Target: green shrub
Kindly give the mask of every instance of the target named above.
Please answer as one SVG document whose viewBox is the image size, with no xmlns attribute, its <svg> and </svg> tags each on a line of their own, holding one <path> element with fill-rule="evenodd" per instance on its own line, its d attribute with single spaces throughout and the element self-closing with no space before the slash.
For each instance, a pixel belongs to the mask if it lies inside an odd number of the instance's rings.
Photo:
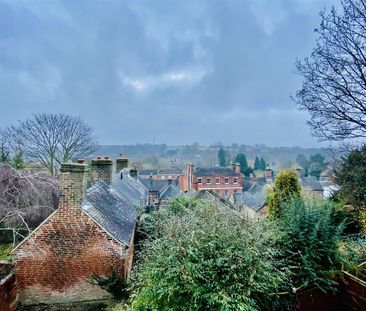
<svg viewBox="0 0 366 311">
<path fill-rule="evenodd" d="M 276 218 L 281 217 L 282 212 L 281 208 L 283 203 L 290 202 L 293 198 L 297 199 L 301 197 L 301 187 L 299 183 L 298 178 L 294 170 L 287 170 L 289 169 L 280 171 L 276 177 L 272 190 L 268 194 L 268 198 L 267 198 L 269 209 L 269 213 L 272 218 Z"/>
<path fill-rule="evenodd" d="M 310 286 L 314 286 L 324 291 L 335 289 L 336 283 L 335 276 L 341 270 L 342 256 L 339 247 L 344 227 L 344 223 L 337 223 L 335 219 L 335 210 L 330 202 L 304 201 L 300 199 L 295 199 L 291 201 L 283 203 L 281 208 L 282 212 L 282 217 L 278 221 L 282 236 L 281 244 L 288 262 L 295 288 L 300 288 Z"/>
<path fill-rule="evenodd" d="M 282 261 L 277 259 L 280 255 L 275 247 L 276 237 L 272 229 L 272 224 L 265 222 L 253 222 L 246 219 L 240 214 L 228 209 L 223 209 L 210 204 L 200 202 L 198 208 L 187 209 L 170 215 L 169 219 L 160 223 L 160 234 L 148 242 L 141 256 L 141 260 L 133 277 L 135 285 L 132 297 L 132 307 L 136 310 L 275 310 L 280 308 L 284 302 L 279 292 L 289 288 L 287 273 Z"/>
</svg>

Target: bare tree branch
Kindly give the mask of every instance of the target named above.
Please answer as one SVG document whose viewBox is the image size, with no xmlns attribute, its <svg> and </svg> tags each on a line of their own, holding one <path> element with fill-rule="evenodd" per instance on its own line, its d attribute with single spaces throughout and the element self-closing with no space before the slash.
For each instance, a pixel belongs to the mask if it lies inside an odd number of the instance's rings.
<svg viewBox="0 0 366 311">
<path fill-rule="evenodd" d="M 296 63 L 296 73 L 303 77 L 303 87 L 298 91 L 293 99 L 300 109 L 309 112 L 311 117 L 308 122 L 314 135 L 324 140 L 342 141 L 350 139 L 362 139 L 366 137 L 366 0 L 344 0 L 342 3 L 343 9 L 342 15 L 338 13 L 334 7 L 327 16 L 325 11 L 321 12 L 322 21 L 320 28 L 315 30 L 319 35 L 316 45 L 310 57 Z"/>
</svg>

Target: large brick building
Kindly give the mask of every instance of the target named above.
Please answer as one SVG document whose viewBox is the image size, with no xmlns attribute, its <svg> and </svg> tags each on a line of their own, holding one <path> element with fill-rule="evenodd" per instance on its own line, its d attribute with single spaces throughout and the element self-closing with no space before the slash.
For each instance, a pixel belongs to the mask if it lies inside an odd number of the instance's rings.
<svg viewBox="0 0 366 311">
<path fill-rule="evenodd" d="M 237 193 L 241 193 L 243 190 L 243 178 L 240 172 L 240 165 L 238 164 L 232 165 L 232 167 L 219 167 L 203 168 L 199 167 L 195 168 L 192 164 L 189 164 L 187 171 L 187 190 L 194 189 L 195 191 L 206 190 L 211 190 L 216 192 L 219 196 L 223 198 L 227 198 L 231 195 Z"/>
<path fill-rule="evenodd" d="M 136 218 L 136 213 L 131 203 L 120 195 L 110 186 L 112 174 L 112 160 L 100 158 L 92 161 L 91 177 L 93 186 L 86 190 L 87 184 L 88 166 L 83 163 L 63 164 L 61 168 L 60 189 L 62 194 L 58 209 L 52 214 L 20 244 L 13 251 L 14 262 L 20 301 L 24 304 L 47 303 L 61 303 L 76 301 L 87 301 L 108 298 L 109 294 L 98 286 L 91 283 L 90 278 L 93 273 L 103 276 L 109 275 L 113 271 L 122 277 L 127 275 L 131 268 L 133 253 L 133 241 Z"/>
</svg>

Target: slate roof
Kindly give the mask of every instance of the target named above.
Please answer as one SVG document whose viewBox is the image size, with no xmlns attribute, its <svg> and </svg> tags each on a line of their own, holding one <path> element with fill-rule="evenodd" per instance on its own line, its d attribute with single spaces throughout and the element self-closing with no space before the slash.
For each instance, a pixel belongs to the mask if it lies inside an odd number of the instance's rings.
<svg viewBox="0 0 366 311">
<path fill-rule="evenodd" d="M 302 187 L 304 190 L 319 191 L 323 191 L 323 187 L 322 186 L 319 182 L 316 177 L 312 176 L 307 176 L 309 177 L 303 177 L 300 179 L 300 183 Z"/>
<path fill-rule="evenodd" d="M 244 205 L 257 211 L 263 207 L 265 199 L 265 192 L 264 187 L 266 184 L 265 178 L 264 177 L 262 181 L 259 177 L 254 184 L 248 190 L 243 192 L 244 193 L 238 193 L 234 194 L 235 202 L 235 203 Z"/>
<path fill-rule="evenodd" d="M 236 176 L 238 175 L 233 169 L 225 167 L 215 167 L 205 168 L 197 167 L 194 172 L 195 175 L 198 176 L 204 176 L 219 175 L 232 176 Z"/>
<path fill-rule="evenodd" d="M 97 181 L 93 186 L 88 189 L 84 200 L 82 204 L 82 209 L 104 229 L 114 237 L 118 241 L 128 247 L 133 235 L 137 217 L 136 210 L 130 202 L 117 195 L 114 190 L 102 181 Z"/>
<path fill-rule="evenodd" d="M 158 174 L 165 174 L 163 175 L 172 174 L 180 174 L 184 171 L 182 169 L 178 168 L 163 168 L 165 169 L 160 169 L 158 170 Z"/>
<path fill-rule="evenodd" d="M 138 173 L 140 176 L 144 176 L 157 175 L 158 170 L 156 169 L 141 169 L 143 170 L 139 170 Z"/>
<path fill-rule="evenodd" d="M 201 190 L 199 191 L 194 193 L 192 196 L 197 199 L 201 199 L 206 200 L 218 202 L 221 207 L 226 207 L 232 208 L 232 206 L 229 201 L 222 198 L 214 191 L 212 190 Z"/>
<path fill-rule="evenodd" d="M 131 177 L 126 169 L 122 171 L 123 177 L 121 180 L 121 174 L 119 173 L 114 175 L 112 179 L 112 186 L 117 192 L 118 190 L 119 195 L 128 200 L 134 205 L 140 205 L 143 200 L 145 200 L 148 194 L 148 190 L 146 186 L 141 182 L 139 178 Z"/>
<path fill-rule="evenodd" d="M 164 189 L 160 195 L 160 198 L 163 200 L 170 200 L 180 195 L 180 191 L 178 187 L 176 185 L 172 184 L 170 184 Z"/>
<path fill-rule="evenodd" d="M 156 180 L 152 179 L 148 178 L 150 179 L 140 179 L 140 180 L 149 191 L 156 192 L 161 192 L 164 188 L 168 186 L 169 181 L 167 180 Z"/>
</svg>

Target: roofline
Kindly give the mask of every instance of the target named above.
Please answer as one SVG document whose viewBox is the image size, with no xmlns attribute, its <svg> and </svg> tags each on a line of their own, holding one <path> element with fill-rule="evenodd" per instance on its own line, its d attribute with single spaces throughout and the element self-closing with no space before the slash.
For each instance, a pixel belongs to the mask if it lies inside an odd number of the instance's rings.
<svg viewBox="0 0 366 311">
<path fill-rule="evenodd" d="M 125 246 L 127 248 L 129 248 L 129 245 L 126 245 L 126 244 L 122 242 L 117 240 L 110 232 L 108 232 L 106 228 L 105 228 L 97 221 L 82 208 L 81 208 L 84 214 L 85 214 L 91 219 L 102 229 L 119 244 Z M 136 223 L 134 226 L 134 231 L 135 229 Z"/>
<path fill-rule="evenodd" d="M 20 246 L 32 236 L 34 235 L 34 233 L 50 219 L 51 219 L 56 212 L 58 212 L 59 208 L 58 208 L 53 212 L 39 225 L 24 239 L 9 253 L 11 254 Z"/>
</svg>

